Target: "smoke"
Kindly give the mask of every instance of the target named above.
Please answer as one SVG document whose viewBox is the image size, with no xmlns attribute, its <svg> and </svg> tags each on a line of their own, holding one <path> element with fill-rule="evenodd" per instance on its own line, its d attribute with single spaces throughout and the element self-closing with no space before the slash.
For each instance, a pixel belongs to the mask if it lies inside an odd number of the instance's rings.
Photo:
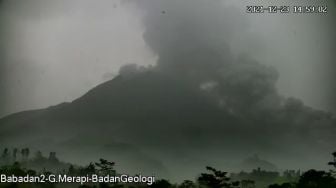
<svg viewBox="0 0 336 188">
<path fill-rule="evenodd" d="M 128 63 L 135 63 L 144 65 L 153 64 L 156 60 L 146 47 L 142 37 L 143 29 L 147 30 L 144 38 L 148 46 L 161 58 L 159 62 L 166 71 L 169 69 L 184 72 L 181 61 L 177 62 L 179 69 L 174 69 L 172 58 L 179 58 L 177 52 L 186 53 L 193 51 L 193 59 L 199 68 L 208 69 L 217 67 L 216 63 L 206 66 L 196 62 L 197 58 L 206 56 L 200 55 L 196 57 L 198 50 L 208 54 L 215 53 L 212 58 L 221 58 L 226 61 L 233 62 L 241 52 L 245 52 L 262 64 L 274 66 L 281 74 L 277 83 L 277 87 L 282 95 L 298 97 L 306 103 L 319 109 L 332 109 L 333 92 L 327 91 L 334 87 L 330 80 L 333 80 L 333 57 L 329 57 L 335 47 L 326 43 L 334 44 L 328 35 L 333 35 L 333 19 L 325 19 L 335 11 L 330 9 L 328 16 L 322 14 L 317 16 L 292 14 L 284 15 L 279 14 L 249 15 L 244 12 L 245 5 L 252 4 L 248 1 L 217 0 L 191 2 L 187 1 L 134 1 L 143 13 L 142 18 L 144 28 L 139 21 L 138 9 L 122 0 L 92 2 L 87 0 L 56 1 L 28 0 L 30 1 L 5 0 L 1 2 L 1 38 L 2 53 L 7 54 L 1 57 L 1 70 L 11 74 L 1 74 L 1 80 L 7 86 L 0 91 L 0 95 L 6 97 L 7 105 L 2 107 L 5 111 L 0 116 L 19 111 L 45 107 L 66 101 L 71 101 L 103 81 L 113 78 L 121 65 Z M 259 3 L 270 5 L 275 4 L 282 5 L 281 2 L 273 2 L 263 1 Z M 53 85 L 48 93 L 43 89 Z M 329 58 L 330 63 L 326 64 L 325 58 Z M 31 86 L 27 91 L 25 85 Z M 306 4 L 316 2 L 301 2 Z M 185 60 L 183 64 L 190 62 Z M 25 93 L 24 97 L 19 93 Z M 309 88 L 319 88 L 314 90 Z"/>
<path fill-rule="evenodd" d="M 194 75 L 189 79 L 199 82 L 211 81 L 212 77 L 218 76 L 218 72 L 230 63 L 234 64 L 243 52 L 248 62 L 257 60 L 263 64 L 255 67 L 262 67 L 266 65 L 276 66 L 281 72 L 280 80 L 275 83 L 277 88 L 281 90 L 281 94 L 298 97 L 310 105 L 319 109 L 332 110 L 334 97 L 328 95 L 330 89 L 335 87 L 329 83 L 332 79 L 325 75 L 333 76 L 334 64 L 333 57 L 334 42 L 335 34 L 332 33 L 334 25 L 332 21 L 334 16 L 334 9 L 330 5 L 329 14 L 300 16 L 293 14 L 277 16 L 273 15 L 248 15 L 242 10 L 245 6 L 244 2 L 230 4 L 230 1 L 168 1 L 142 1 L 137 3 L 144 12 L 143 21 L 145 28 L 144 40 L 159 57 L 157 68 L 171 73 L 175 76 L 181 75 L 185 78 Z M 276 77 L 274 70 L 270 70 L 271 74 Z M 261 31 L 260 35 L 252 31 Z M 290 6 L 296 4 L 287 2 Z M 314 4 L 325 5 L 325 3 L 318 3 Z"/>
<path fill-rule="evenodd" d="M 280 99 L 275 88 L 275 84 L 278 77 L 277 71 L 271 67 L 265 66 L 253 60 L 246 55 L 240 55 L 236 56 L 231 52 L 230 45 L 235 39 L 244 33 L 248 28 L 248 22 L 245 16 L 238 10 L 235 7 L 227 6 L 224 1 L 198 1 L 145 1 L 138 4 L 144 10 L 143 21 L 145 28 L 144 39 L 149 46 L 159 57 L 155 69 L 163 74 L 167 74 L 183 82 L 187 82 L 195 87 L 203 88 L 209 84 L 211 88 L 206 89 L 207 94 L 214 98 L 217 104 L 232 114 L 241 115 L 253 112 L 255 113 L 255 109 L 260 107 L 269 108 L 279 105 Z M 130 67 L 130 66 L 120 69 L 122 70 Z"/>
<path fill-rule="evenodd" d="M 280 158 L 291 152 L 306 153 L 312 154 L 323 151 L 327 154 L 333 150 L 335 141 L 332 135 L 336 133 L 335 119 L 331 113 L 313 109 L 305 105 L 300 99 L 283 97 L 277 92 L 276 83 L 280 75 L 274 68 L 262 64 L 253 59 L 250 54 L 241 54 L 233 51 L 232 45 L 239 36 L 245 36 L 249 26 L 246 16 L 240 11 L 228 5 L 223 1 L 204 1 L 200 0 L 186 1 L 172 0 L 174 1 L 148 1 L 136 2 L 143 11 L 143 23 L 145 27 L 144 39 L 153 52 L 158 55 L 157 65 L 154 69 L 158 72 L 178 80 L 198 89 L 199 93 L 208 97 L 227 114 L 237 119 L 237 121 L 228 125 L 219 125 L 218 131 L 235 140 L 238 136 L 242 145 L 254 143 L 255 149 L 261 151 L 269 151 L 276 147 L 279 153 L 283 152 Z M 220 136 L 210 131 L 209 140 Z M 231 135 L 224 134 L 229 129 Z M 135 68 L 131 69 L 136 72 Z M 312 164 L 316 164 L 315 160 Z"/>
</svg>

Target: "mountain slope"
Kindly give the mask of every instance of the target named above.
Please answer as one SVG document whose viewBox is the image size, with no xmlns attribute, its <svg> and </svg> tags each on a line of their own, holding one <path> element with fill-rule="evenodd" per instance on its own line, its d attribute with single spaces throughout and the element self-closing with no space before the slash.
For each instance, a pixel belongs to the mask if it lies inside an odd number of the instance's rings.
<svg viewBox="0 0 336 188">
<path fill-rule="evenodd" d="M 282 99 L 282 103 L 266 110 L 258 106 L 250 106 L 246 113 L 233 112 L 230 106 L 224 105 L 211 93 L 186 81 L 163 74 L 158 71 L 147 70 L 129 75 L 120 75 L 112 80 L 97 86 L 81 97 L 70 103 L 65 103 L 44 109 L 13 114 L 0 120 L 0 142 L 4 145 L 15 147 L 30 147 L 37 149 L 59 151 L 60 155 L 76 162 L 86 162 L 102 157 L 117 161 L 121 169 L 136 173 L 140 171 L 148 173 L 156 172 L 167 175 L 172 169 L 179 169 L 180 173 L 193 176 L 192 172 L 202 168 L 207 164 L 224 165 L 228 168 L 235 168 L 233 161 L 244 158 L 252 153 L 261 153 L 284 164 L 286 160 L 299 161 L 294 163 L 299 167 L 303 165 L 300 157 L 323 151 L 327 157 L 334 139 L 332 136 L 335 131 L 335 120 L 330 114 L 314 110 L 305 106 L 296 99 Z M 233 96 L 239 101 L 239 96 Z M 268 100 L 265 96 L 262 101 Z"/>
</svg>

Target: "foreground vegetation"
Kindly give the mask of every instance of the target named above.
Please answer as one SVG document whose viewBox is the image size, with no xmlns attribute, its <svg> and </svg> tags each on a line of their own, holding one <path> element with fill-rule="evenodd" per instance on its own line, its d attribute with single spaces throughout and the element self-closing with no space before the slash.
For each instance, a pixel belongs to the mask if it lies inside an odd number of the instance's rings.
<svg viewBox="0 0 336 188">
<path fill-rule="evenodd" d="M 87 183 L 83 184 L 75 183 L 55 183 L 48 181 L 44 183 L 0 183 L 0 188 L 34 188 L 32 187 L 49 188 L 75 187 L 82 188 L 138 188 L 146 187 L 157 188 L 336 188 L 336 174 L 333 169 L 328 172 L 324 171 L 310 170 L 303 173 L 299 171 L 287 170 L 281 175 L 277 172 L 271 172 L 260 169 L 256 169 L 251 172 L 230 173 L 218 170 L 212 167 L 206 167 L 206 172 L 200 174 L 195 181 L 186 180 L 179 184 L 173 184 L 164 179 L 157 180 L 153 183 L 149 185 L 145 183 Z M 118 175 L 114 168 L 115 163 L 101 158 L 99 162 L 91 163 L 86 166 L 76 166 L 69 163 L 62 162 L 56 157 L 56 153 L 51 152 L 48 157 L 44 157 L 41 152 L 36 152 L 34 156 L 30 158 L 30 152 L 28 147 L 20 150 L 16 149 L 10 150 L 5 148 L 0 158 L 0 174 L 4 174 L 8 176 L 24 176 L 28 175 L 32 176 L 36 176 L 52 174 L 66 174 L 70 176 L 86 176 L 96 174 L 102 176 L 109 175 L 114 176 Z M 332 161 L 328 163 L 331 167 L 336 168 L 336 152 L 334 152 Z"/>
</svg>

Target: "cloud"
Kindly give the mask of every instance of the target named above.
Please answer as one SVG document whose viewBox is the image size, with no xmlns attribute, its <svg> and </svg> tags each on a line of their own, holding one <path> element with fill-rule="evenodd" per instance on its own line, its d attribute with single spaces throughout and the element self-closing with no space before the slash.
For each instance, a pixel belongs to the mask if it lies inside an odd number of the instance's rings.
<svg viewBox="0 0 336 188">
<path fill-rule="evenodd" d="M 221 134 L 226 135 L 221 140 L 236 140 L 235 136 L 241 138 L 237 147 L 253 147 L 257 150 L 272 150 L 271 148 L 277 147 L 278 152 L 286 150 L 286 152 L 298 150 L 303 153 L 310 153 L 309 149 L 317 151 L 323 150 L 325 151 L 332 150 L 335 139 L 331 136 L 336 133 L 335 118 L 331 113 L 317 110 L 307 106 L 299 99 L 281 97 L 276 88 L 276 83 L 280 75 L 274 68 L 262 64 L 251 58 L 251 54 L 237 54 L 232 52 L 231 45 L 239 35 L 246 35 L 245 31 L 249 28 L 247 18 L 234 8 L 226 5 L 224 1 L 203 1 L 199 0 L 187 1 L 152 1 L 136 2 L 143 11 L 143 22 L 145 29 L 144 38 L 147 44 L 159 57 L 155 69 L 159 73 L 168 76 L 197 89 L 199 93 L 208 97 L 227 114 L 237 119 L 223 126 L 218 123 L 217 128 L 201 125 L 199 129 L 209 133 L 208 140 L 219 138 Z M 208 89 L 204 89 L 204 86 L 212 86 Z M 230 135 L 224 132 L 230 129 Z"/>
<path fill-rule="evenodd" d="M 215 85 L 209 94 L 216 97 L 217 103 L 232 113 L 241 113 L 255 106 L 266 105 L 265 101 L 279 97 L 275 88 L 275 84 L 278 78 L 277 70 L 261 64 L 245 55 L 236 56 L 231 52 L 230 45 L 231 41 L 248 29 L 248 22 L 246 17 L 234 7 L 224 5 L 225 1 L 203 1 L 197 0 L 192 2 L 186 1 L 146 1 L 139 3 L 139 7 L 145 10 L 143 18 L 143 22 L 145 27 L 144 39 L 149 46 L 159 57 L 156 68 L 157 70 L 170 75 L 183 81 L 189 82 L 197 87 L 201 87 L 208 83 L 214 83 Z"/>
</svg>

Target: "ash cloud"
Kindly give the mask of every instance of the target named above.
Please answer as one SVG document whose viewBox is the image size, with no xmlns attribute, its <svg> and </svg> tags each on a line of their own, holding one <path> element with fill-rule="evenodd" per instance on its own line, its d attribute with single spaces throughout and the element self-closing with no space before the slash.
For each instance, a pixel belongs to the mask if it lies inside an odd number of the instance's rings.
<svg viewBox="0 0 336 188">
<path fill-rule="evenodd" d="M 225 6 L 225 1 L 200 1 L 154 1 L 148 1 L 142 2 L 139 6 L 145 10 L 143 21 L 145 26 L 144 40 L 159 57 L 156 69 L 163 72 L 187 81 L 192 82 L 198 86 L 208 83 L 215 83 L 216 87 L 213 89 L 217 96 L 223 98 L 224 102 L 235 101 L 235 98 L 247 98 L 240 102 L 248 105 L 270 95 L 276 95 L 275 84 L 279 74 L 272 68 L 262 65 L 246 56 L 242 55 L 236 57 L 230 50 L 230 44 L 234 38 L 244 33 L 248 28 L 248 22 L 245 16 L 238 10 L 234 7 Z M 248 99 L 248 95 L 253 99 Z"/>
<path fill-rule="evenodd" d="M 236 118 L 235 122 L 228 125 L 218 125 L 218 129 L 222 136 L 231 138 L 238 137 L 240 143 L 234 146 L 238 148 L 246 148 L 248 144 L 255 143 L 254 149 L 260 152 L 266 152 L 274 151 L 273 156 L 278 155 L 285 158 L 287 154 L 297 152 L 303 155 L 308 154 L 315 154 L 315 159 L 320 159 L 328 155 L 318 156 L 321 151 L 327 154 L 334 149 L 335 140 L 332 135 L 336 133 L 335 119 L 332 113 L 313 109 L 307 106 L 299 99 L 282 97 L 278 92 L 275 85 L 280 75 L 274 68 L 258 63 L 247 55 L 234 55 L 230 48 L 230 44 L 249 27 L 246 18 L 232 7 L 226 6 L 224 1 L 174 1 L 152 1 L 136 2 L 144 11 L 143 21 L 145 28 L 144 38 L 149 47 L 159 56 L 155 70 L 160 73 L 167 75 L 198 89 L 198 92 L 208 97 L 227 114 Z M 211 131 L 206 139 L 208 141 L 221 136 Z M 306 159 L 314 165 L 318 162 Z M 229 128 L 231 136 L 226 133 Z"/>
</svg>

